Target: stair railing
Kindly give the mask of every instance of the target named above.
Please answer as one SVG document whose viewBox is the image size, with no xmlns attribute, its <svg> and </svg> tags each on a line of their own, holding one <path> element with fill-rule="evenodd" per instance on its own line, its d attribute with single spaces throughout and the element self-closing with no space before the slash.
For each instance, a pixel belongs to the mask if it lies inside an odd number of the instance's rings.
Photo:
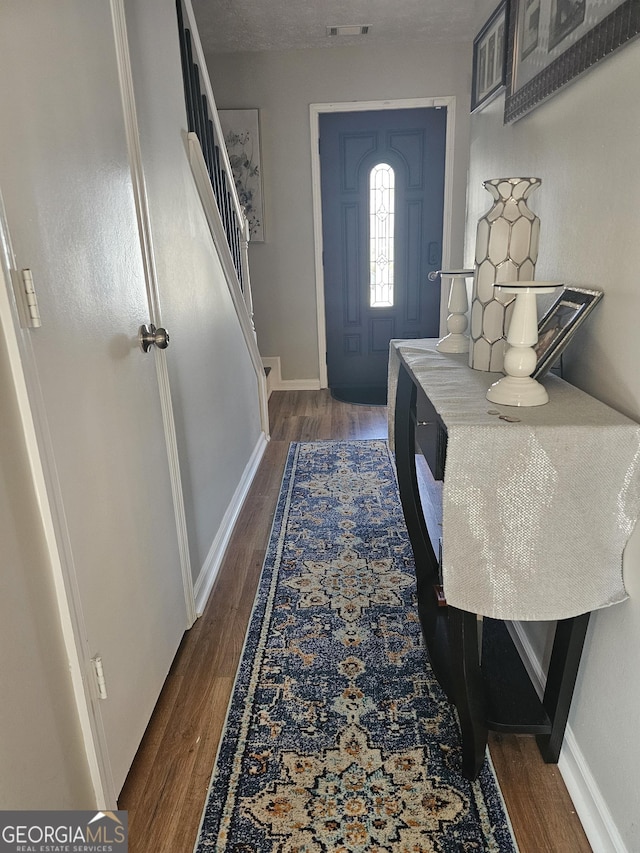
<svg viewBox="0 0 640 853">
<path fill-rule="evenodd" d="M 209 177 L 240 287 L 253 325 L 252 301 L 248 268 L 248 248 L 249 232 L 247 218 L 239 200 L 234 177 L 224 139 L 190 0 L 176 0 L 188 130 L 198 137 Z"/>
<path fill-rule="evenodd" d="M 189 157 L 193 175 L 207 221 L 222 264 L 225 276 L 256 375 L 258 390 L 262 430 L 269 437 L 268 393 L 265 374 L 256 339 L 248 260 L 249 224 L 239 200 L 210 82 L 190 0 L 176 0 L 188 124 Z"/>
</svg>

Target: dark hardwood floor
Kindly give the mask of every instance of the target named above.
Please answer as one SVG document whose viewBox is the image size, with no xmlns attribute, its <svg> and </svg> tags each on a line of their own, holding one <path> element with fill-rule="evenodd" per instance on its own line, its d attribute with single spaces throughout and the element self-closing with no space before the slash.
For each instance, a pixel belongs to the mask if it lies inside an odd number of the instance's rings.
<svg viewBox="0 0 640 853">
<path fill-rule="evenodd" d="M 265 551 L 290 441 L 337 440 L 386 438 L 386 408 L 343 404 L 332 399 L 327 391 L 274 392 L 270 398 L 271 440 L 240 515 L 205 613 L 184 637 L 119 800 L 119 808 L 129 810 L 130 853 L 191 853 L 196 839 L 206 794 Z M 532 737 L 492 736 L 490 750 L 521 853 L 587 853 L 591 850 L 556 766 L 543 763 Z"/>
</svg>

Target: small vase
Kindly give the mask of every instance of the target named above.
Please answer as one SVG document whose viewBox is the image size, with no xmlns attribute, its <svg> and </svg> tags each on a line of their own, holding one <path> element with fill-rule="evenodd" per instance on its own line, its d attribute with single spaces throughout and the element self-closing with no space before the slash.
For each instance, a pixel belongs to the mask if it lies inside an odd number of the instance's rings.
<svg viewBox="0 0 640 853">
<path fill-rule="evenodd" d="M 494 289 L 494 283 L 534 279 L 538 250 L 540 219 L 528 208 L 527 199 L 542 181 L 538 178 L 527 177 L 490 179 L 483 183 L 484 188 L 493 196 L 494 202 L 490 210 L 479 220 L 476 233 L 475 268 L 472 297 L 470 331 L 469 364 L 474 369 L 499 372 L 503 370 L 507 328 L 515 296 Z"/>
</svg>

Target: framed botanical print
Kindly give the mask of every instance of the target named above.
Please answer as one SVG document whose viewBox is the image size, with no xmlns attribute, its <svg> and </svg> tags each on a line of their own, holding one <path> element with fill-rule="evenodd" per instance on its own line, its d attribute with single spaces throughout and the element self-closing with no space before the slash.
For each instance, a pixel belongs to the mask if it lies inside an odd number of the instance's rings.
<svg viewBox="0 0 640 853">
<path fill-rule="evenodd" d="M 218 113 L 240 202 L 243 207 L 248 221 L 251 242 L 264 242 L 264 229 L 263 198 L 259 126 L 259 112 L 256 108 L 245 110 L 219 110 Z"/>
</svg>

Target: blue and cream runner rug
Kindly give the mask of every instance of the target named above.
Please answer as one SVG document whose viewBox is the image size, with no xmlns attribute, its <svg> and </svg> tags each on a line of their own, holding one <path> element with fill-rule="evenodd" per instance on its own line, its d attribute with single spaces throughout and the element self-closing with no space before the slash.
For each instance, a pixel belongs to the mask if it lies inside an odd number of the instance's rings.
<svg viewBox="0 0 640 853">
<path fill-rule="evenodd" d="M 472 784 L 460 775 L 459 735 L 455 715 L 430 671 L 417 616 L 412 556 L 386 441 L 292 443 L 265 562 L 208 797 L 196 851 L 223 853 L 419 853 L 517 850 L 493 771 L 487 759 L 478 781 Z"/>
</svg>

